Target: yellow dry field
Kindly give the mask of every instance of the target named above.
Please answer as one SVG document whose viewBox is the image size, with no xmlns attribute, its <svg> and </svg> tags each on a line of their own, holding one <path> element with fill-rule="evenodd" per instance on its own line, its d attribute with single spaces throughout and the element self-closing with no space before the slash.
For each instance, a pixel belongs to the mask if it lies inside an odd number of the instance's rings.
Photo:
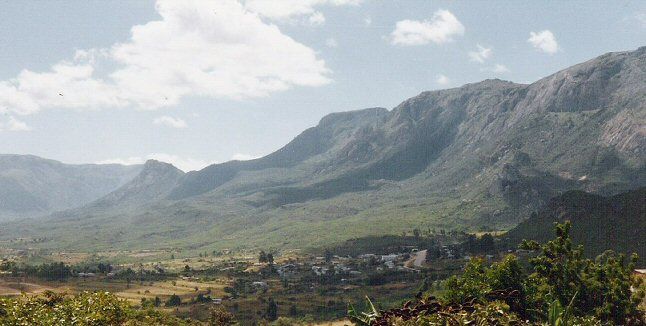
<svg viewBox="0 0 646 326">
<path fill-rule="evenodd" d="M 188 300 L 196 296 L 200 293 L 206 295 L 210 288 L 210 296 L 215 297 L 221 297 L 225 294 L 223 290 L 226 284 L 223 282 L 205 282 L 193 281 L 177 280 L 174 285 L 172 281 L 154 282 L 150 285 L 149 283 L 143 285 L 135 284 L 128 288 L 115 292 L 116 295 L 135 303 L 139 303 L 142 297 L 149 299 L 155 298 L 157 296 L 163 299 L 175 294 L 181 297 L 183 301 Z M 195 288 L 199 289 L 196 292 Z"/>
<path fill-rule="evenodd" d="M 11 279 L 7 280 L 3 279 L 0 282 L 0 296 L 14 296 L 19 295 L 23 292 L 29 294 L 38 294 L 44 292 L 48 290 L 57 290 L 57 287 L 51 286 L 47 284 L 35 283 L 35 282 Z"/>
<path fill-rule="evenodd" d="M 71 264 L 71 265 L 80 263 L 87 260 L 91 256 L 86 253 L 57 252 L 49 255 L 49 259 L 56 262 L 62 262 L 67 264 Z"/>
<path fill-rule="evenodd" d="M 46 282 L 16 279 L 9 280 L 0 280 L 0 296 L 15 296 L 24 293 L 28 295 L 33 295 L 42 293 L 47 290 L 56 292 L 75 293 L 86 291 L 108 291 L 114 293 L 118 296 L 134 304 L 139 304 L 142 298 L 152 299 L 158 296 L 165 301 L 170 295 L 175 294 L 181 297 L 183 301 L 191 299 L 201 293 L 205 295 L 210 292 L 209 296 L 216 297 L 221 297 L 225 294 L 223 290 L 226 285 L 226 280 L 219 280 L 210 282 L 206 282 L 183 280 L 170 281 L 148 282 L 141 284 L 133 281 L 129 287 L 126 282 L 120 282 L 96 280 L 71 280 L 67 282 Z"/>
<path fill-rule="evenodd" d="M 478 237 L 480 237 L 484 235 L 485 234 L 490 234 L 495 237 L 498 236 L 504 235 L 507 231 L 481 231 L 472 233 Z"/>
</svg>

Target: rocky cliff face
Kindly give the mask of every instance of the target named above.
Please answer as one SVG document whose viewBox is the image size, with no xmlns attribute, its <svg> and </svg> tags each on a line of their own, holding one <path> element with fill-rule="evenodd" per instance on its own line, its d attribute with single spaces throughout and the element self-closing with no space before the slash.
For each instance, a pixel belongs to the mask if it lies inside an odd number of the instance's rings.
<svg viewBox="0 0 646 326">
<path fill-rule="evenodd" d="M 178 199 L 213 191 L 242 175 L 254 180 L 257 176 L 243 171 L 268 171 L 262 175 L 271 180 L 267 193 L 273 203 L 284 204 L 334 196 L 344 193 L 369 189 L 372 182 L 380 179 L 402 181 L 424 172 L 438 174 L 453 170 L 452 174 L 463 174 L 450 186 L 459 186 L 467 178 L 477 177 L 485 170 L 492 170 L 484 177 L 497 194 L 520 191 L 526 193 L 526 199 L 511 200 L 514 206 L 519 201 L 531 204 L 532 198 L 538 198 L 535 206 L 562 190 L 579 187 L 594 191 L 615 191 L 619 188 L 631 188 L 644 182 L 643 178 L 633 179 L 643 169 L 646 126 L 644 112 L 646 47 L 636 51 L 608 54 L 564 70 L 530 85 L 523 85 L 497 80 L 488 80 L 458 88 L 424 93 L 405 101 L 393 110 L 374 109 L 336 114 L 323 118 L 318 126 L 307 130 L 284 148 L 264 158 L 249 162 L 231 162 L 214 166 L 189 175 L 172 193 L 171 198 Z M 533 165 L 521 164 L 514 159 L 522 155 Z M 541 185 L 540 178 L 549 179 L 549 185 Z M 508 179 L 510 170 L 515 170 L 513 178 Z M 609 181 L 608 174 L 616 178 Z"/>
</svg>

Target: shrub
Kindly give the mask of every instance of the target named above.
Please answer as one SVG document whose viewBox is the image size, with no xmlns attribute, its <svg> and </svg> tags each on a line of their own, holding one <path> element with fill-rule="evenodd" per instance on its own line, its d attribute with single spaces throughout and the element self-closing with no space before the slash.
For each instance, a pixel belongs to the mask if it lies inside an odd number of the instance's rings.
<svg viewBox="0 0 646 326">
<path fill-rule="evenodd" d="M 530 259 L 531 269 L 525 272 L 516 257 L 510 254 L 500 262 L 485 267 L 483 259 L 474 259 L 466 265 L 462 275 L 449 278 L 445 284 L 447 289 L 440 301 L 434 301 L 432 297 L 415 304 L 407 303 L 404 307 L 387 311 L 377 311 L 370 302 L 371 311 L 358 313 L 352 306 L 349 310 L 349 318 L 359 324 L 382 325 L 520 325 L 532 323 L 536 325 L 645 325 L 644 311 L 639 308 L 645 296 L 642 280 L 632 274 L 638 257 L 634 254 L 629 263 L 625 257 L 609 251 L 592 260 L 584 258 L 582 246 L 573 246 L 569 235 L 570 223 L 556 224 L 556 238 L 542 245 L 535 242 L 523 242 L 521 248 L 537 252 L 536 256 Z"/>
<path fill-rule="evenodd" d="M 49 292 L 43 297 L 30 297 L 24 296 L 16 298 L 0 298 L 0 324 L 9 326 L 30 325 L 52 326 L 57 325 L 84 325 L 88 326 L 99 325 L 190 325 L 192 324 L 164 313 L 151 310 L 138 310 L 133 308 L 124 300 L 118 298 L 114 295 L 106 292 L 82 293 L 72 297 L 67 297 Z"/>
</svg>

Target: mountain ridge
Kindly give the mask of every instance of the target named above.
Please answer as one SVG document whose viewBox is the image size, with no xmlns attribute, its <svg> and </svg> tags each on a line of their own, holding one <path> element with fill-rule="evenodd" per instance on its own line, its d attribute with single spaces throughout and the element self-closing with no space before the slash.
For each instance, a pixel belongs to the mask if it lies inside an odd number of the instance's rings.
<svg viewBox="0 0 646 326">
<path fill-rule="evenodd" d="M 69 209 L 81 206 L 110 192 L 128 181 L 139 173 L 140 166 L 124 166 L 113 164 L 100 165 L 96 164 L 68 164 L 32 155 L 0 154 L 0 217 L 13 218 L 43 216 L 59 210 Z"/>
<path fill-rule="evenodd" d="M 114 235 L 92 236 L 83 232 L 77 233 L 78 239 L 64 242 L 71 249 L 90 240 L 98 247 L 145 247 L 151 242 L 195 249 L 266 246 L 303 248 L 321 246 L 359 236 L 398 233 L 415 228 L 439 227 L 460 230 L 509 229 L 560 194 L 573 189 L 608 195 L 646 185 L 646 148 L 644 128 L 646 120 L 646 46 L 634 51 L 609 53 L 560 71 L 530 84 L 520 84 L 499 80 L 487 80 L 451 89 L 425 92 L 406 100 L 391 110 L 376 108 L 331 114 L 321 119 L 317 125 L 304 131 L 284 147 L 264 157 L 248 161 L 231 161 L 181 175 L 159 188 L 158 195 L 125 206 L 127 210 L 93 212 L 71 210 L 48 220 L 54 243 L 73 230 L 82 230 L 90 225 L 101 225 Z M 26 234 L 36 236 L 42 232 L 33 227 Z M 147 227 L 126 227 L 128 222 Z M 67 223 L 65 218 L 75 220 L 78 224 Z"/>
</svg>

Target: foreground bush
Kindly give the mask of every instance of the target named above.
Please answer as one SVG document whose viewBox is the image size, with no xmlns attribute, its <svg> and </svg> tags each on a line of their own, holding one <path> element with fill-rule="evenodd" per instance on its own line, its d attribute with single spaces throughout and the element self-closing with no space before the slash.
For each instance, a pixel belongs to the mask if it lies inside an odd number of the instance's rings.
<svg viewBox="0 0 646 326">
<path fill-rule="evenodd" d="M 635 254 L 628 263 L 625 256 L 607 252 L 592 260 L 584 258 L 582 246 L 574 247 L 569 236 L 570 223 L 556 225 L 556 238 L 542 245 L 535 242 L 525 242 L 520 246 L 537 254 L 529 260 L 532 269 L 525 271 L 515 256 L 509 255 L 500 262 L 485 267 L 483 260 L 475 259 L 468 263 L 462 275 L 449 278 L 445 283 L 446 292 L 438 301 L 431 297 L 413 304 L 409 303 L 402 308 L 378 312 L 370 302 L 371 311 L 358 313 L 351 307 L 348 315 L 354 323 L 369 325 L 587 325 L 645 325 L 644 312 L 640 307 L 645 295 L 642 280 L 634 276 L 633 272 L 637 258 Z"/>
<path fill-rule="evenodd" d="M 0 299 L 0 325 L 7 326 L 26 326 L 37 325 L 41 326 L 76 325 L 82 326 L 127 325 L 194 325 L 193 323 L 182 320 L 164 313 L 152 310 L 140 310 L 132 308 L 126 301 L 118 298 L 114 295 L 106 292 L 84 293 L 71 297 L 66 297 L 49 291 L 44 297 L 34 297 L 4 298 Z"/>
</svg>

